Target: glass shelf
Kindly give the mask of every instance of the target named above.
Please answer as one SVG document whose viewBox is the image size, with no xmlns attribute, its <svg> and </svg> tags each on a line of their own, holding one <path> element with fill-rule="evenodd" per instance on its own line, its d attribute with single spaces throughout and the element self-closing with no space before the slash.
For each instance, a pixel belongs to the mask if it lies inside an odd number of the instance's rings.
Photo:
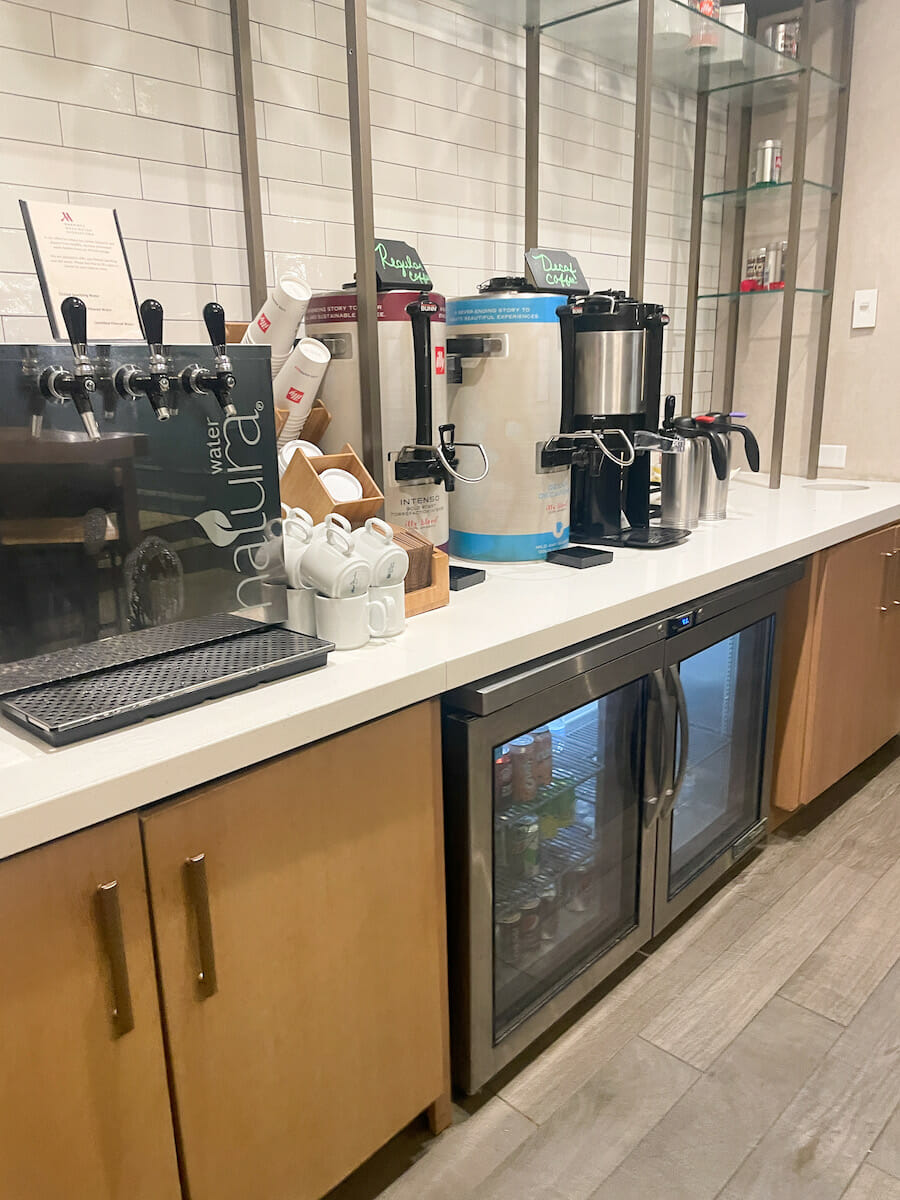
<svg viewBox="0 0 900 1200">
<path fill-rule="evenodd" d="M 703 198 L 704 202 L 717 201 L 732 204 L 736 207 L 744 207 L 749 203 L 764 202 L 766 198 L 789 196 L 792 186 L 792 181 L 788 180 L 775 184 L 752 185 L 744 188 L 732 189 L 705 194 Z M 829 185 L 810 180 L 804 180 L 802 185 L 804 189 L 810 189 L 812 195 L 830 196 L 836 194 Z"/>
<path fill-rule="evenodd" d="M 718 21 L 701 15 L 683 0 L 654 0 L 653 83 L 658 86 L 694 94 L 709 92 L 730 100 L 738 98 L 738 89 L 764 89 L 765 94 L 791 92 L 804 72 L 799 62 Z M 529 24 L 537 11 L 542 34 L 574 52 L 591 52 L 620 70 L 636 72 L 638 51 L 638 0 L 599 0 L 591 5 L 583 0 L 489 0 L 464 0 L 464 6 L 478 22 L 520 31 Z M 837 89 L 841 84 L 821 72 L 813 72 L 821 81 Z"/>
<path fill-rule="evenodd" d="M 784 296 L 784 289 L 767 289 L 762 290 L 743 292 L 721 292 L 700 294 L 697 300 L 718 300 L 741 301 L 762 297 Z M 829 290 L 804 287 L 798 287 L 796 290 L 797 294 L 804 294 L 823 297 L 829 295 Z"/>
</svg>

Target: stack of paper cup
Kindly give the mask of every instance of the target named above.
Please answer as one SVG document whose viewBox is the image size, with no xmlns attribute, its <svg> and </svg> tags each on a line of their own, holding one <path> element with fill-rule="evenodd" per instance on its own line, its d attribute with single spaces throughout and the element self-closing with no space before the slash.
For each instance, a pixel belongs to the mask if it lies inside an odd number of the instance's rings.
<svg viewBox="0 0 900 1200">
<path fill-rule="evenodd" d="M 276 408 L 287 408 L 288 416 L 278 438 L 278 448 L 298 437 L 312 407 L 331 357 L 330 350 L 321 342 L 312 338 L 302 338 L 294 349 L 273 383 L 273 395 Z"/>
<path fill-rule="evenodd" d="M 310 285 L 295 276 L 285 276 L 280 279 L 264 304 L 248 327 L 243 339 L 244 344 L 270 345 L 272 358 L 272 377 L 275 378 L 290 356 L 298 327 L 304 316 L 311 293 Z"/>
</svg>

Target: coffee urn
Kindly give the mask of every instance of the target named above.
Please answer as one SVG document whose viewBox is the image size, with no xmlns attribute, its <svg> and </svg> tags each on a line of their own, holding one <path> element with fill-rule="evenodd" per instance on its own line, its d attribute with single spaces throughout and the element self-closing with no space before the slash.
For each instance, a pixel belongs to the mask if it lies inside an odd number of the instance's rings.
<svg viewBox="0 0 900 1200">
<path fill-rule="evenodd" d="M 572 460 L 570 535 L 571 542 L 653 549 L 676 544 L 688 536 L 687 530 L 650 526 L 650 455 L 646 452 L 635 453 L 636 434 L 657 434 L 661 386 L 663 331 L 669 319 L 661 305 L 638 301 L 611 289 L 580 298 L 558 308 L 562 354 L 562 433 L 591 429 L 598 435 L 597 443 Z"/>
<path fill-rule="evenodd" d="M 478 487 L 459 485 L 450 497 L 450 551 L 462 557 L 482 561 L 536 561 L 568 543 L 570 478 L 567 462 L 544 467 L 540 456 L 547 443 L 560 433 L 560 344 L 557 308 L 565 296 L 536 289 L 522 276 L 493 277 L 478 287 L 478 294 L 447 301 L 448 410 L 459 437 L 484 445 L 492 466 L 489 477 Z"/>
</svg>

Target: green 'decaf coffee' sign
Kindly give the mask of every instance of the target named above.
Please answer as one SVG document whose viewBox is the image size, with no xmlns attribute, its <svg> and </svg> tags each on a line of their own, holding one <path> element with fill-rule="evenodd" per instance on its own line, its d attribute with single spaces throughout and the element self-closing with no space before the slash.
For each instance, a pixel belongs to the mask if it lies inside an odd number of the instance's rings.
<svg viewBox="0 0 900 1200">
<path fill-rule="evenodd" d="M 538 247 L 525 253 L 526 274 L 530 282 L 540 291 L 554 291 L 567 294 L 588 294 L 589 287 L 576 258 L 566 251 L 546 249 Z"/>
<path fill-rule="evenodd" d="M 378 239 L 375 245 L 376 272 L 379 289 L 392 289 L 413 288 L 431 290 L 432 282 L 416 250 L 405 242 L 387 239 Z"/>
</svg>

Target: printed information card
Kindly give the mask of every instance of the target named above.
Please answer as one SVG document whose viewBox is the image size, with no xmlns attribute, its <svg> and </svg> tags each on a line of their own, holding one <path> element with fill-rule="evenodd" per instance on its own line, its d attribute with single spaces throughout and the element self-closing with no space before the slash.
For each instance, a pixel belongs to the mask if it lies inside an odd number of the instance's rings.
<svg viewBox="0 0 900 1200">
<path fill-rule="evenodd" d="M 54 339 L 65 340 L 66 336 L 60 312 L 61 302 L 71 295 L 80 298 L 87 306 L 87 333 L 92 342 L 143 341 L 135 290 L 115 209 L 19 200 Z"/>
</svg>

